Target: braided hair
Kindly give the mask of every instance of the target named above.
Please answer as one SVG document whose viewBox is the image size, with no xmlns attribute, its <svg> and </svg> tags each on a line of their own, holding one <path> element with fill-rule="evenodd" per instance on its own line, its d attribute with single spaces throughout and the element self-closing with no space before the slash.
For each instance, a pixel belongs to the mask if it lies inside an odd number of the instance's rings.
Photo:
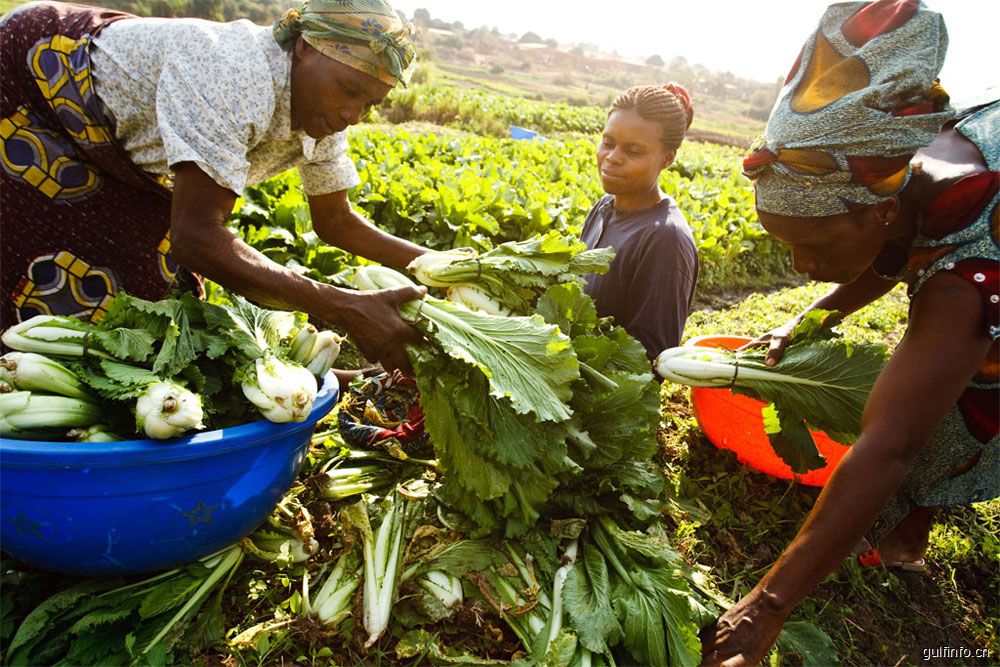
<svg viewBox="0 0 1000 667">
<path fill-rule="evenodd" d="M 689 92 L 681 85 L 673 81 L 661 86 L 634 86 L 620 93 L 613 103 L 609 115 L 615 111 L 634 109 L 641 118 L 659 124 L 662 129 L 662 139 L 665 150 L 676 151 L 680 146 L 686 131 L 690 126 L 694 115 Z"/>
</svg>

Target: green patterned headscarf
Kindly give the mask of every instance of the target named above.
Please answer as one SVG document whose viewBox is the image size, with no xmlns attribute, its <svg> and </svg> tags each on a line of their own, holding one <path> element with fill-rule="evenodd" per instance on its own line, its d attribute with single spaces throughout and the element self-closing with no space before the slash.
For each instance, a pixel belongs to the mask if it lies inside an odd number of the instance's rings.
<svg viewBox="0 0 1000 667">
<path fill-rule="evenodd" d="M 910 176 L 910 159 L 919 148 L 929 145 L 954 113 L 947 106 L 948 97 L 935 80 L 944 62 L 948 39 L 942 16 L 926 8 L 921 0 L 879 0 L 875 2 L 847 2 L 831 5 L 800 53 L 771 112 L 765 132 L 764 143 L 743 162 L 744 173 L 755 181 L 757 209 L 775 214 L 804 217 L 841 214 L 883 201 L 904 188 Z"/>
<path fill-rule="evenodd" d="M 290 10 L 275 24 L 273 32 L 275 40 L 286 52 L 291 50 L 297 37 L 301 35 L 308 44 L 328 57 L 372 76 L 391 86 L 401 83 L 406 84 L 416 67 L 415 49 L 408 38 L 413 32 L 412 26 L 401 18 L 385 0 L 305 0 L 301 10 Z"/>
</svg>

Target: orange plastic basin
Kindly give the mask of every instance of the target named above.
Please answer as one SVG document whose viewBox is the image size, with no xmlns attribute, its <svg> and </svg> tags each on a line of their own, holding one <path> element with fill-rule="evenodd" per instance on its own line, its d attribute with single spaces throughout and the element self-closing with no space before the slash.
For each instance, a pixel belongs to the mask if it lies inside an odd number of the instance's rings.
<svg viewBox="0 0 1000 667">
<path fill-rule="evenodd" d="M 831 439 L 823 431 L 810 430 L 819 452 L 827 460 L 827 466 L 799 476 L 774 453 L 766 434 L 761 413 L 765 403 L 742 395 L 737 395 L 728 389 L 691 387 L 691 398 L 696 420 L 708 439 L 717 447 L 735 452 L 739 461 L 758 471 L 783 479 L 793 479 L 803 484 L 814 486 L 823 486 L 848 447 Z M 735 349 L 749 342 L 752 338 L 737 336 L 702 336 L 690 340 L 686 345 L 730 349 Z"/>
</svg>

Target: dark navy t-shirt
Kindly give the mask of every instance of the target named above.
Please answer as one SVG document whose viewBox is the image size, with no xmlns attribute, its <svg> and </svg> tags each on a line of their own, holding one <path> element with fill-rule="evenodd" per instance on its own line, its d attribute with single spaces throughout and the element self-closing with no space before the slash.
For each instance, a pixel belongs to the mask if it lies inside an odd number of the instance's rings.
<svg viewBox="0 0 1000 667">
<path fill-rule="evenodd" d="M 593 298 L 600 316 L 611 316 L 645 347 L 648 357 L 652 359 L 666 348 L 678 346 L 691 307 L 698 273 L 697 251 L 693 236 L 685 218 L 672 198 L 668 197 L 649 208 L 635 211 L 619 211 L 615 209 L 613 196 L 607 194 L 593 208 L 586 218 L 581 237 L 588 248 L 615 247 L 616 254 L 608 272 L 602 275 L 592 274 L 587 276 L 586 292 Z"/>
</svg>

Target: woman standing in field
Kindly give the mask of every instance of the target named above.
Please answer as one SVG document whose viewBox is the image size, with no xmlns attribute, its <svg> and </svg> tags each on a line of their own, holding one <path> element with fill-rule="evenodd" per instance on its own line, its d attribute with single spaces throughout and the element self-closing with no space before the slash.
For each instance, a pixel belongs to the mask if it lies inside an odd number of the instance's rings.
<svg viewBox="0 0 1000 667">
<path fill-rule="evenodd" d="M 390 266 L 404 267 L 425 249 L 380 231 L 351 208 L 346 191 L 360 180 L 347 152 L 346 130 L 399 83 L 405 83 L 416 65 L 408 27 L 384 0 L 311 0 L 270 28 L 242 20 L 224 24 L 194 19 L 143 19 L 117 11 L 53 2 L 32 3 L 11 11 L 2 20 L 2 93 L 0 115 L 3 238 L 0 304 L 0 330 L 42 312 L 98 320 L 114 293 L 122 289 L 143 298 L 157 300 L 186 275 L 177 263 L 267 306 L 298 310 L 345 328 L 367 358 L 390 369 L 408 366 L 402 345 L 420 336 L 398 316 L 397 305 L 422 293 L 412 288 L 361 294 L 312 281 L 267 259 L 230 233 L 223 225 L 241 191 L 291 167 L 299 167 L 315 230 L 326 242 Z"/>
<path fill-rule="evenodd" d="M 590 211 L 583 226 L 582 239 L 589 249 L 615 247 L 616 254 L 607 274 L 588 276 L 586 291 L 594 299 L 599 316 L 611 316 L 645 347 L 648 357 L 653 360 L 662 350 L 678 345 L 691 307 L 698 271 L 697 248 L 686 219 L 674 200 L 659 188 L 659 174 L 671 165 L 694 115 L 687 89 L 674 82 L 661 86 L 640 86 L 627 89 L 612 104 L 597 153 L 597 165 L 605 195 Z"/>
<path fill-rule="evenodd" d="M 848 314 L 879 298 L 899 282 L 906 282 L 910 299 L 909 327 L 867 401 L 861 435 L 837 467 L 799 533 L 756 587 L 702 634 L 705 665 L 754 665 L 763 659 L 793 608 L 857 546 L 860 564 L 922 570 L 932 519 L 939 507 L 987 500 L 1000 495 L 1000 353 L 1000 102 L 994 100 L 962 112 L 951 109 L 936 79 L 948 45 L 943 19 L 916 0 L 881 0 L 831 5 L 795 63 L 768 122 L 764 145 L 743 163 L 754 182 L 761 225 L 791 249 L 796 270 L 839 285 L 811 306 Z M 769 364 L 779 359 L 797 319 L 759 339 L 769 344 Z"/>
</svg>

